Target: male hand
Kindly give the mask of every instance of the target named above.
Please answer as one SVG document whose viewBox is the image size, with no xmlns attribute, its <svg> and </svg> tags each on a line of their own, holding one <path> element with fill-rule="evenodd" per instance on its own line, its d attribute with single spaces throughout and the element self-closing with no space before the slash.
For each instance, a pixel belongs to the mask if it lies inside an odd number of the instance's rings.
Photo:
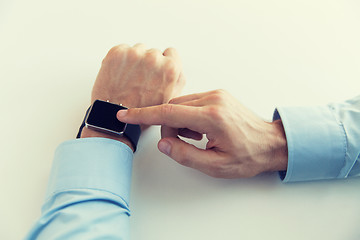
<svg viewBox="0 0 360 240">
<path fill-rule="evenodd" d="M 130 109 L 126 111 L 119 111 L 117 116 L 120 121 L 135 124 L 162 125 L 162 138 L 158 144 L 159 150 L 172 158 L 180 164 L 197 169 L 211 176 L 225 178 L 234 178 L 251 177 L 263 172 L 286 170 L 287 166 L 287 145 L 283 127 L 281 121 L 277 121 L 270 123 L 263 121 L 238 102 L 234 97 L 222 90 L 218 90 L 209 92 L 189 95 L 172 99 L 169 103 L 158 106 Z M 178 135 L 200 141 L 204 133 L 208 140 L 206 149 L 200 149 L 180 139 Z"/>
<path fill-rule="evenodd" d="M 163 53 L 156 49 L 151 49 L 147 50 L 144 44 L 137 44 L 132 47 L 124 44 L 112 48 L 104 59 L 100 70 L 94 85 L 91 98 L 92 102 L 98 99 L 124 105 L 129 108 L 138 107 L 143 107 L 167 103 L 170 99 L 179 95 L 185 83 L 185 79 L 182 73 L 182 66 L 179 55 L 175 49 L 171 48 L 166 49 Z"/>
<path fill-rule="evenodd" d="M 175 49 L 169 48 L 162 52 L 156 49 L 151 49 L 147 50 L 144 44 L 137 44 L 132 47 L 123 44 L 113 47 L 107 54 L 103 61 L 92 91 L 91 102 L 93 102 L 97 99 L 104 100 L 108 100 L 113 103 L 121 104 L 129 108 L 136 107 L 144 107 L 166 103 L 172 98 L 179 95 L 185 83 L 185 79 L 182 73 L 182 66 L 179 55 Z M 115 137 L 84 128 L 81 137 L 105 137 L 123 141 L 131 147 L 127 139 Z"/>
</svg>

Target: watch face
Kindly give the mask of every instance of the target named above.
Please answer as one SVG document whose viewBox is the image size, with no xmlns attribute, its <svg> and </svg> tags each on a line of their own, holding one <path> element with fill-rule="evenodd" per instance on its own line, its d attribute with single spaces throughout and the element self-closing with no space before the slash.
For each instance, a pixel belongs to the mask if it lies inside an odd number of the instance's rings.
<svg viewBox="0 0 360 240">
<path fill-rule="evenodd" d="M 96 130 L 114 133 L 117 134 L 121 134 L 125 131 L 126 123 L 121 122 L 115 117 L 118 111 L 123 109 L 127 109 L 127 108 L 119 105 L 99 100 L 96 100 L 92 106 L 91 110 L 87 117 L 86 122 L 86 126 Z"/>
</svg>

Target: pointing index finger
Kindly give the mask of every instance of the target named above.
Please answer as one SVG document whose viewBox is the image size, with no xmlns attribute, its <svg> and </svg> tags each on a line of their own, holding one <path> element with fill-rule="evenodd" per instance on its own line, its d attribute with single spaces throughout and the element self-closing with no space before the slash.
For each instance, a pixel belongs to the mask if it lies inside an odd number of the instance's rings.
<svg viewBox="0 0 360 240">
<path fill-rule="evenodd" d="M 128 109 L 124 115 L 119 112 L 125 113 L 122 109 L 118 112 L 117 117 L 120 121 L 132 124 L 157 125 L 163 125 L 168 126 L 174 128 L 187 128 L 197 132 L 204 133 L 208 130 L 207 125 L 206 119 L 202 113 L 202 108 L 197 107 L 180 105 L 170 104 L 162 104 L 162 105 L 140 108 L 134 108 Z"/>
</svg>

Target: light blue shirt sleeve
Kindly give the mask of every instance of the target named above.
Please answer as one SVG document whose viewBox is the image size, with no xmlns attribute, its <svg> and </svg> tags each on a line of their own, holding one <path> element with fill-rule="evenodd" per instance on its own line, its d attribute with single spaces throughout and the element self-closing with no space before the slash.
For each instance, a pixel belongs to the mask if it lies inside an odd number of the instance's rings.
<svg viewBox="0 0 360 240">
<path fill-rule="evenodd" d="M 40 218 L 31 230 L 26 239 L 68 239 L 129 239 L 129 199 L 133 153 L 128 146 L 118 141 L 102 138 L 85 138 L 64 142 L 56 149 L 45 200 Z"/>
<path fill-rule="evenodd" d="M 275 111 L 273 120 L 280 118 L 284 127 L 287 140 L 288 150 L 288 164 L 287 171 L 280 172 L 281 179 L 285 182 L 301 181 L 344 178 L 360 175 L 360 165 L 359 161 L 360 149 L 360 96 L 341 103 L 334 103 L 326 106 L 312 107 L 279 107 Z"/>
</svg>

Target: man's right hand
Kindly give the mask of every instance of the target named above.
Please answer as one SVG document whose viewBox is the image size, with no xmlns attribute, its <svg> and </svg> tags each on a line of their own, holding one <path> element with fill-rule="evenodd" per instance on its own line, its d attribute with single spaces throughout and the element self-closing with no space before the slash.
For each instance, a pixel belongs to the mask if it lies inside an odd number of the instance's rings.
<svg viewBox="0 0 360 240">
<path fill-rule="evenodd" d="M 126 111 L 119 111 L 117 117 L 121 121 L 133 124 L 162 125 L 162 138 L 158 144 L 159 150 L 183 165 L 197 169 L 213 177 L 226 178 L 236 178 L 251 177 L 263 172 L 286 170 L 287 166 L 287 143 L 283 127 L 280 120 L 270 123 L 262 120 L 242 105 L 233 97 L 222 89 L 209 92 L 189 95 L 172 99 L 169 103 L 156 106 L 140 108 L 133 108 Z M 177 135 L 197 140 L 201 140 L 204 133 L 208 140 L 206 149 L 200 149 L 180 139 Z"/>
</svg>

